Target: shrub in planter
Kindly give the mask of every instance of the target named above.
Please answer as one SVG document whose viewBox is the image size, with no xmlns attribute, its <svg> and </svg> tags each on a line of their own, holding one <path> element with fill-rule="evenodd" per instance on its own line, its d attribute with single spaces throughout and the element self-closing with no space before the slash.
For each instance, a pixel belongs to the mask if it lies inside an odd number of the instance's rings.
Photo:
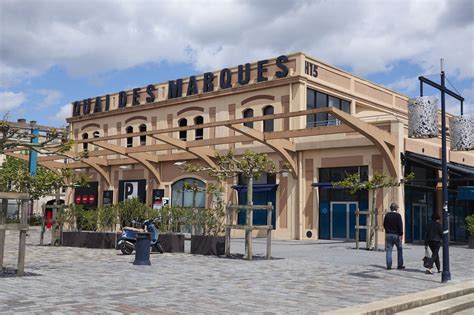
<svg viewBox="0 0 474 315">
<path fill-rule="evenodd" d="M 115 229 L 115 224 L 117 223 L 118 219 L 118 215 L 115 207 L 110 206 L 106 206 L 97 209 L 98 229 L 98 230 L 103 231 L 114 231 Z"/>
<path fill-rule="evenodd" d="M 474 214 L 471 215 L 466 217 L 465 220 L 467 227 L 467 228 L 469 235 L 469 248 L 474 248 Z"/>
<path fill-rule="evenodd" d="M 210 208 L 200 209 L 195 209 L 192 213 L 192 223 L 198 228 L 197 230 L 202 232 L 202 235 L 191 235 L 191 254 L 212 255 L 225 255 L 225 236 L 222 236 L 224 229 L 224 220 L 225 206 L 222 197 L 222 188 L 216 185 L 208 184 L 207 191 L 213 195 L 213 203 Z"/>
<path fill-rule="evenodd" d="M 115 248 L 118 237 L 120 237 L 120 234 L 116 232 L 102 232 L 80 231 L 71 231 L 67 232 L 63 232 L 62 246 L 94 248 L 111 249 Z"/>
<path fill-rule="evenodd" d="M 136 198 L 131 198 L 119 203 L 114 206 L 115 210 L 118 215 L 121 228 L 127 226 L 131 226 L 133 220 L 140 222 L 142 222 L 145 220 L 153 218 L 156 216 L 155 211 L 146 205 L 142 203 Z"/>
<path fill-rule="evenodd" d="M 164 252 L 184 252 L 184 236 L 181 232 L 183 225 L 185 225 L 187 221 L 188 216 L 188 212 L 185 208 L 179 207 L 168 206 L 160 208 L 156 213 L 158 221 L 157 224 L 160 232 L 159 239 L 162 246 Z"/>
</svg>

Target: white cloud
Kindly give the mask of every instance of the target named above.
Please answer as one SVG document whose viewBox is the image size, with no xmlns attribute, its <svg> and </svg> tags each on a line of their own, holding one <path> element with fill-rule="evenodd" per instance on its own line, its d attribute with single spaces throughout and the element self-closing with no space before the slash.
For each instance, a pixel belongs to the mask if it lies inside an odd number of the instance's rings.
<svg viewBox="0 0 474 315">
<path fill-rule="evenodd" d="M 419 83 L 418 76 L 408 78 L 403 76 L 398 80 L 396 81 L 386 85 L 389 88 L 395 91 L 399 91 L 407 94 L 411 94 L 416 91 L 419 87 Z"/>
<path fill-rule="evenodd" d="M 17 93 L 9 91 L 2 91 L 4 92 L 0 92 L 0 114 L 4 114 L 8 112 L 13 109 L 17 108 L 22 105 L 25 101 L 26 100 L 26 96 L 27 95 L 22 92 Z"/>
<path fill-rule="evenodd" d="M 67 104 L 60 107 L 59 112 L 56 113 L 55 118 L 57 121 L 66 122 L 66 118 L 68 118 L 72 116 L 72 109 L 71 104 Z"/>
<path fill-rule="evenodd" d="M 374 1 L 368 0 L 350 1 L 239 1 L 134 1 L 45 1 L 24 0 L 20 1 L 1 1 L 0 6 L 0 34 L 3 44 L 0 53 L 0 85 L 7 86 L 26 78 L 36 76 L 56 65 L 75 76 L 89 76 L 113 70 L 119 70 L 149 63 L 170 62 L 189 62 L 198 70 L 209 70 L 295 51 L 303 51 L 332 64 L 350 66 L 355 73 L 363 75 L 391 70 L 399 61 L 407 60 L 427 71 L 439 68 L 439 57 L 445 57 L 448 74 L 461 79 L 474 77 L 474 2 L 470 0 L 394 1 Z"/>
<path fill-rule="evenodd" d="M 37 90 L 37 93 L 45 97 L 44 98 L 39 104 L 39 107 L 42 108 L 51 107 L 49 106 L 55 105 L 59 102 L 63 95 L 60 91 L 47 89 L 39 89 L 41 90 Z"/>
</svg>

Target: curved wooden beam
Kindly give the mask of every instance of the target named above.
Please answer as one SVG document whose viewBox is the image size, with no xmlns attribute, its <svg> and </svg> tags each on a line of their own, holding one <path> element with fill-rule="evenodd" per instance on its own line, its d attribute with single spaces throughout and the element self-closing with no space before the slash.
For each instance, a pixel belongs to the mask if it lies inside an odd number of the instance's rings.
<svg viewBox="0 0 474 315">
<path fill-rule="evenodd" d="M 99 158 L 95 157 L 88 157 L 90 158 L 85 158 L 81 159 L 81 161 L 91 167 L 101 175 L 106 182 L 108 186 L 112 186 L 112 183 L 110 175 L 108 171 L 104 169 L 101 165 L 106 166 L 107 166 L 107 161 L 104 159 Z M 78 155 L 73 152 L 67 151 L 69 152 L 61 153 L 73 159 L 77 157 L 77 156 Z"/>
<path fill-rule="evenodd" d="M 249 137 L 268 146 L 274 150 L 283 159 L 289 164 L 290 171 L 295 178 L 297 177 L 297 169 L 296 162 L 294 158 L 290 152 L 295 152 L 295 146 L 291 141 L 284 139 L 267 140 L 265 137 L 265 133 L 256 130 L 239 124 L 230 124 L 226 126 L 231 129 Z"/>
<path fill-rule="evenodd" d="M 50 161 L 38 161 L 38 165 L 45 167 L 54 172 L 58 172 L 59 169 L 64 168 L 64 164 L 58 162 Z M 13 157 L 19 159 L 29 162 L 29 158 L 27 155 L 11 152 L 5 152 L 5 155 Z"/>
<path fill-rule="evenodd" d="M 341 120 L 347 125 L 367 138 L 379 149 L 388 167 L 391 176 L 398 178 L 397 164 L 396 163 L 398 150 L 394 150 L 397 146 L 397 142 L 395 137 L 389 133 L 383 130 L 365 122 L 347 113 L 333 107 L 327 108 L 327 112 Z"/>
<path fill-rule="evenodd" d="M 131 153 L 127 152 L 127 149 L 121 146 L 110 144 L 105 141 L 99 141 L 92 141 L 93 144 L 102 148 L 128 157 L 136 161 L 144 166 L 148 171 L 154 175 L 157 184 L 161 184 L 161 177 L 156 167 L 155 167 L 149 162 L 157 162 L 157 157 L 153 155 L 146 153 Z"/>
<path fill-rule="evenodd" d="M 175 147 L 186 151 L 201 159 L 212 168 L 218 168 L 213 159 L 212 159 L 215 153 L 212 149 L 204 147 L 190 147 L 187 141 L 180 140 L 172 138 L 162 134 L 157 135 L 152 135 L 153 138 L 174 146 Z"/>
</svg>

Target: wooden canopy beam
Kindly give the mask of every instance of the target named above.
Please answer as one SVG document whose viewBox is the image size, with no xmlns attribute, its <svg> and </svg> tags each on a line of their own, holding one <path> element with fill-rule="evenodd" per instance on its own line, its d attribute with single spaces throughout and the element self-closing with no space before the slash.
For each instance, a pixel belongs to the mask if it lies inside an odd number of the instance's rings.
<svg viewBox="0 0 474 315">
<path fill-rule="evenodd" d="M 59 169 L 64 168 L 64 164 L 58 162 L 50 161 L 38 161 L 38 165 L 45 167 L 54 172 L 57 172 Z M 26 155 L 12 152 L 6 152 L 5 154 L 12 157 L 23 160 L 28 162 L 30 158 Z"/>
<path fill-rule="evenodd" d="M 138 162 L 144 166 L 149 172 L 153 174 L 154 177 L 157 182 L 157 184 L 161 183 L 161 177 L 158 171 L 155 166 L 149 162 L 158 162 L 157 156 L 146 153 L 128 153 L 126 148 L 116 145 L 107 143 L 106 141 L 98 141 L 94 141 L 93 144 L 104 149 L 126 156 Z"/>
<path fill-rule="evenodd" d="M 88 157 L 90 158 L 84 158 L 80 161 L 86 164 L 90 167 L 91 167 L 99 173 L 109 186 L 112 186 L 112 183 L 109 171 L 103 168 L 101 165 L 107 165 L 107 162 L 100 158 Z M 77 154 L 73 152 L 68 151 L 68 152 L 61 153 L 73 159 L 77 157 Z"/>
<path fill-rule="evenodd" d="M 297 175 L 296 168 L 297 170 L 296 162 L 294 158 L 292 153 L 296 151 L 293 143 L 288 140 L 284 139 L 280 139 L 270 140 L 265 139 L 265 133 L 256 130 L 239 124 L 228 124 L 227 127 L 251 138 L 268 146 L 274 150 L 275 152 L 279 154 L 281 158 L 285 160 L 289 165 L 292 174 L 296 179 Z"/>
<path fill-rule="evenodd" d="M 217 166 L 213 160 L 214 152 L 213 150 L 207 147 L 190 147 L 186 141 L 175 139 L 170 137 L 163 134 L 159 134 L 157 135 L 152 135 L 153 138 L 171 145 L 179 149 L 185 150 L 190 153 L 203 160 L 209 167 L 213 168 L 217 168 Z"/>
<path fill-rule="evenodd" d="M 394 149 L 397 145 L 396 138 L 389 133 L 383 130 L 365 122 L 347 113 L 333 107 L 326 108 L 330 114 L 341 120 L 355 131 L 361 134 L 370 140 L 380 151 L 388 167 L 391 176 L 398 178 L 397 163 L 397 157 Z"/>
</svg>

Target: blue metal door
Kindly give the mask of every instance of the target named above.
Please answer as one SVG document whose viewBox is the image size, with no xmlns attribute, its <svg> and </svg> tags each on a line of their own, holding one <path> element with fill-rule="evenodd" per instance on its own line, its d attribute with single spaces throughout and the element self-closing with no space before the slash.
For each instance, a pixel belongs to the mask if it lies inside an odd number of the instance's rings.
<svg viewBox="0 0 474 315">
<path fill-rule="evenodd" d="M 346 203 L 335 203 L 335 202 L 331 204 L 332 228 L 331 239 L 347 239 L 347 228 L 348 222 L 347 217 L 347 207 Z"/>
<path fill-rule="evenodd" d="M 331 202 L 331 239 L 355 239 L 355 212 L 358 207 L 357 202 Z"/>
<path fill-rule="evenodd" d="M 423 204 L 413 204 L 412 210 L 413 212 L 413 241 L 422 241 L 424 238 L 425 227 L 427 222 L 428 216 L 427 209 L 427 205 Z"/>
<path fill-rule="evenodd" d="M 275 209 L 276 203 L 276 190 L 269 191 L 254 192 L 253 197 L 253 205 L 267 205 L 270 201 L 273 207 L 272 210 L 272 221 L 271 223 L 274 230 L 276 227 L 276 213 Z M 267 225 L 267 212 L 263 210 L 254 210 L 253 215 L 253 225 Z M 240 210 L 238 216 L 238 224 L 246 224 L 246 214 L 244 210 Z M 239 204 L 245 205 L 247 202 L 247 191 L 243 192 L 239 192 Z"/>
</svg>

